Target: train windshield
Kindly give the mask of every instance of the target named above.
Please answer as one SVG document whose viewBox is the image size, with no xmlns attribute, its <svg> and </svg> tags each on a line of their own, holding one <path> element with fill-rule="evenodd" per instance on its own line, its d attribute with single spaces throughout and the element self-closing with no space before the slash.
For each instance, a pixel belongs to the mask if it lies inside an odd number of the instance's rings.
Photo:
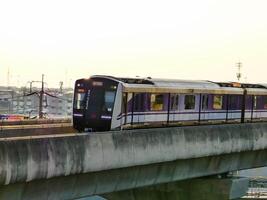
<svg viewBox="0 0 267 200">
<path fill-rule="evenodd" d="M 74 108 L 75 109 L 84 109 L 85 107 L 85 98 L 86 94 L 85 91 L 79 91 L 75 93 Z"/>
<path fill-rule="evenodd" d="M 103 88 L 94 88 L 96 89 L 92 90 L 92 96 L 95 98 L 91 98 L 90 102 L 90 106 L 89 110 L 94 113 L 105 114 L 110 114 L 112 113 L 115 99 L 116 91 L 106 90 Z"/>
<path fill-rule="evenodd" d="M 105 111 L 112 112 L 113 106 L 114 105 L 115 93 L 114 91 L 105 91 L 105 99 L 104 108 L 107 110 Z"/>
</svg>

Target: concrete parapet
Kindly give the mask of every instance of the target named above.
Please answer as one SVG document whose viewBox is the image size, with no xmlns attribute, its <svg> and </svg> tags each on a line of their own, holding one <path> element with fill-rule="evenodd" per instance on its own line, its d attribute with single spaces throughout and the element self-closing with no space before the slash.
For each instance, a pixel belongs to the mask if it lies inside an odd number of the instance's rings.
<svg viewBox="0 0 267 200">
<path fill-rule="evenodd" d="M 185 127 L 133 130 L 113 132 L 84 134 L 75 136 L 56 136 L 41 138 L 8 138 L 0 139 L 0 184 L 7 184 L 19 182 L 32 181 L 38 179 L 48 179 L 54 177 L 66 176 L 70 175 L 131 167 L 145 165 L 197 158 L 242 152 L 247 152 L 259 150 L 263 150 L 267 148 L 267 123 L 256 123 L 252 124 L 220 125 L 205 126 Z"/>
<path fill-rule="evenodd" d="M 45 124 L 41 125 L 28 125 L 14 126 L 4 127 L 0 127 L 0 138 L 18 137 L 29 136 L 48 135 L 62 134 L 73 133 L 78 132 L 70 125 L 72 124 Z"/>
<path fill-rule="evenodd" d="M 67 123 L 71 123 L 71 118 L 57 118 L 59 119 L 55 118 L 57 119 L 29 119 L 16 121 L 12 121 L 0 120 L 0 127 L 2 126 L 19 125 L 25 125 L 42 124 L 50 124 Z"/>
<path fill-rule="evenodd" d="M 257 166 L 267 164 L 266 155 L 267 157 L 267 150 L 261 150 L 263 151 L 246 152 L 215 156 L 206 157 L 184 160 L 179 160 L 171 162 L 148 165 L 104 171 L 58 177 L 50 179 L 44 179 L 27 182 L 5 185 L 0 186 L 0 200 L 12 199 L 13 200 L 48 200 L 57 200 L 74 199 L 96 195 L 104 195 L 121 191 L 130 190 L 154 185 L 170 183 L 194 178 L 208 176 L 218 174 L 223 174 L 230 171 L 234 171 L 239 168 L 248 168 L 252 166 Z"/>
</svg>

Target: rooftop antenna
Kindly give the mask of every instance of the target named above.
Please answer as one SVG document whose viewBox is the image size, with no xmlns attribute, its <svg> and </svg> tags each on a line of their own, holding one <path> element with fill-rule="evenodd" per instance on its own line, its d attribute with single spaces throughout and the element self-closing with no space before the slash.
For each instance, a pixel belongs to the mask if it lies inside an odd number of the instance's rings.
<svg viewBox="0 0 267 200">
<path fill-rule="evenodd" d="M 39 118 L 42 119 L 43 119 L 44 115 L 43 110 L 43 101 L 45 92 L 44 91 L 44 74 L 42 74 L 42 84 L 40 93 L 39 104 Z"/>
<path fill-rule="evenodd" d="M 237 63 L 238 72 L 236 74 L 238 81 L 239 83 L 242 76 L 241 70 L 242 66 L 242 63 L 240 62 Z"/>
<path fill-rule="evenodd" d="M 60 81 L 59 84 L 59 89 L 62 94 L 63 91 L 63 83 L 64 85 L 63 81 Z"/>
<path fill-rule="evenodd" d="M 65 83 L 68 83 L 68 68 L 66 68 L 65 71 Z"/>
<path fill-rule="evenodd" d="M 7 86 L 9 89 L 10 83 L 10 67 L 8 67 L 7 76 Z"/>
</svg>

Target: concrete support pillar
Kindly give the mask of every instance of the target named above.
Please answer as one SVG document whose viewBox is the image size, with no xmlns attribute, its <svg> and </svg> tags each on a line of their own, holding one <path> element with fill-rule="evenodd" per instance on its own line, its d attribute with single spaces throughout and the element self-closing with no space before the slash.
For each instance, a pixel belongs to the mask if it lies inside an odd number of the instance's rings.
<svg viewBox="0 0 267 200">
<path fill-rule="evenodd" d="M 126 191 L 109 194 L 103 196 L 109 200 L 164 200 L 228 200 L 237 199 L 245 195 L 248 189 L 249 179 L 245 178 L 205 178 L 201 179 L 197 179 L 178 182 L 174 183 L 166 184 L 155 186 L 142 188 Z"/>
</svg>

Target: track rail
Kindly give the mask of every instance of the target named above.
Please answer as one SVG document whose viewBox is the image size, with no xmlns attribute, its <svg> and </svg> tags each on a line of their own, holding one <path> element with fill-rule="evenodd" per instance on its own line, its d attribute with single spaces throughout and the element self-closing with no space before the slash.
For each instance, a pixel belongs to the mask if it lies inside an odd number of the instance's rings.
<svg viewBox="0 0 267 200">
<path fill-rule="evenodd" d="M 71 123 L 71 118 L 62 118 L 58 119 L 30 119 L 18 121 L 11 121 L 1 120 L 0 122 L 0 126 L 17 125 L 27 125 L 44 124 L 54 124 L 67 123 Z"/>
</svg>

